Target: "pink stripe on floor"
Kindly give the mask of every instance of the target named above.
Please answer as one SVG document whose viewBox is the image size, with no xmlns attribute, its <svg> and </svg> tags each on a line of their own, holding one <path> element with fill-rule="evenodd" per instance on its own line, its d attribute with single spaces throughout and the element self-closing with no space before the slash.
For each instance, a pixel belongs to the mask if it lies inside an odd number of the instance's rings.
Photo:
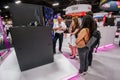
<svg viewBox="0 0 120 80">
<path fill-rule="evenodd" d="M 0 51 L 0 56 L 2 56 L 5 52 L 6 51 L 2 51 L 1 53 Z"/>
<path fill-rule="evenodd" d="M 115 46 L 114 44 L 109 44 L 107 45 L 106 45 L 98 47 L 97 51 L 108 51 L 116 47 Z"/>
<path fill-rule="evenodd" d="M 6 59 L 9 54 L 10 54 L 11 50 L 7 51 L 9 50 L 5 50 L 1 52 L 0 55 L 1 60 L 0 64 L 2 64 L 5 59 Z"/>
<path fill-rule="evenodd" d="M 63 54 L 69 61 L 78 71 L 79 69 L 78 65 L 80 65 L 78 63 L 80 62 L 76 62 L 79 60 L 70 59 L 70 57 L 68 53 L 63 53 Z M 75 73 L 77 74 L 72 77 L 67 80 L 84 80 L 80 75 L 79 73 Z"/>
<path fill-rule="evenodd" d="M 64 56 L 69 60 L 72 65 L 74 65 L 75 68 L 79 70 L 79 67 L 77 66 L 78 64 L 78 62 L 73 59 L 70 59 L 70 57 L 68 53 L 63 53 Z"/>
</svg>

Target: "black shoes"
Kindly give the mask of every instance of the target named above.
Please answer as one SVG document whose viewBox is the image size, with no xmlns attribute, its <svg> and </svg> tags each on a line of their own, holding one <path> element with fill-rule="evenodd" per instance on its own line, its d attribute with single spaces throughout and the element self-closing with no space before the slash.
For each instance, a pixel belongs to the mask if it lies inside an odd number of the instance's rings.
<svg viewBox="0 0 120 80">
<path fill-rule="evenodd" d="M 56 51 L 53 51 L 53 54 L 56 54 Z M 60 49 L 59 52 L 59 53 L 63 53 Z"/>
<path fill-rule="evenodd" d="M 60 50 L 59 51 L 60 53 L 64 53 Z"/>
<path fill-rule="evenodd" d="M 87 71 L 83 71 L 79 70 L 79 74 L 82 75 L 86 75 Z"/>
</svg>

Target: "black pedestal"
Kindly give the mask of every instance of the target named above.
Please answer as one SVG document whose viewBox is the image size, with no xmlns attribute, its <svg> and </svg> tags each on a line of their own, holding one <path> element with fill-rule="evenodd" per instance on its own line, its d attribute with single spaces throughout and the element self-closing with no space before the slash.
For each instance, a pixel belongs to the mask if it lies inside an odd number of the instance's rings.
<svg viewBox="0 0 120 80">
<path fill-rule="evenodd" d="M 27 70 L 32 68 L 40 66 L 46 64 L 53 62 L 53 48 L 52 43 L 51 28 L 47 27 L 43 26 L 45 27 L 22 27 L 10 28 L 11 35 L 12 37 L 13 43 L 16 53 L 18 61 L 21 71 Z"/>
</svg>

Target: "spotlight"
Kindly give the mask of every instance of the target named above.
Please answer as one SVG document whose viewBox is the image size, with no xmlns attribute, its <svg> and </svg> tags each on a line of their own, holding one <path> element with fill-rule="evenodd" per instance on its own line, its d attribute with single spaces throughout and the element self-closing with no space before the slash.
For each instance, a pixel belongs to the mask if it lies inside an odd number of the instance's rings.
<svg viewBox="0 0 120 80">
<path fill-rule="evenodd" d="M 80 1 L 80 0 L 76 0 L 76 1 Z M 82 0 L 81 0 L 82 1 Z"/>
<path fill-rule="evenodd" d="M 63 11 L 66 11 L 66 9 L 63 9 Z"/>
<path fill-rule="evenodd" d="M 60 4 L 58 3 L 53 3 L 52 6 L 58 6 Z"/>
<path fill-rule="evenodd" d="M 7 18 L 9 16 L 6 15 L 5 17 Z"/>
<path fill-rule="evenodd" d="M 8 6 L 4 6 L 5 9 L 8 9 L 10 7 Z"/>
<path fill-rule="evenodd" d="M 17 4 L 20 4 L 21 2 L 22 1 L 18 0 L 14 2 Z"/>
</svg>

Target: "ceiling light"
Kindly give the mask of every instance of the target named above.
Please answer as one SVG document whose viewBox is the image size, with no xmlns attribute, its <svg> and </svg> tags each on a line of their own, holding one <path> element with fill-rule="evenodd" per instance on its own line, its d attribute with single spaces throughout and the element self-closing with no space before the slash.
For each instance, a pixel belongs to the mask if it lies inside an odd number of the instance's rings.
<svg viewBox="0 0 120 80">
<path fill-rule="evenodd" d="M 7 15 L 4 17 L 9 17 Z"/>
<path fill-rule="evenodd" d="M 5 9 L 8 9 L 10 7 L 8 6 L 4 6 Z"/>
<path fill-rule="evenodd" d="M 17 4 L 20 4 L 21 2 L 22 1 L 18 0 L 14 2 Z"/>
<path fill-rule="evenodd" d="M 79 1 L 81 0 L 77 0 L 75 1 Z"/>
<path fill-rule="evenodd" d="M 53 3 L 52 6 L 58 6 L 60 4 L 58 3 Z"/>
<path fill-rule="evenodd" d="M 63 11 L 66 11 L 66 9 L 63 9 Z"/>
<path fill-rule="evenodd" d="M 1 13 L 3 11 L 1 10 L 0 10 Z"/>
</svg>

